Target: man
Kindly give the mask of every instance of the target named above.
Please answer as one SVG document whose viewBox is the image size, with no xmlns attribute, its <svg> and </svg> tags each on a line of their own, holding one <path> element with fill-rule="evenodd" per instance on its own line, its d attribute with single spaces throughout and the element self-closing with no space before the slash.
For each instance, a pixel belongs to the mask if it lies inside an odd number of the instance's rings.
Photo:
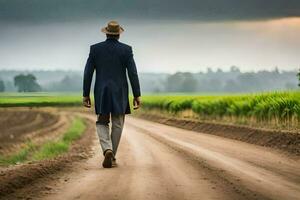
<svg viewBox="0 0 300 200">
<path fill-rule="evenodd" d="M 130 114 L 130 109 L 128 97 L 128 86 L 126 72 L 127 71 L 134 97 L 133 100 L 134 109 L 138 109 L 141 103 L 140 94 L 141 96 L 139 80 L 131 47 L 118 41 L 120 35 L 124 30 L 115 20 L 108 23 L 107 27 L 102 28 L 101 31 L 106 34 L 107 38 L 106 41 L 95 44 L 90 47 L 90 51 L 84 71 L 83 90 L 83 106 L 90 108 L 91 106 L 91 101 L 89 96 L 90 92 L 91 83 L 94 71 L 96 71 L 96 79 L 94 89 L 95 113 L 96 111 L 97 117 L 96 128 L 102 150 L 103 151 L 104 159 L 102 164 L 104 168 L 110 168 L 116 164 L 116 155 L 123 128 L 124 122 L 125 114 Z M 109 132 L 109 124 L 112 120 L 111 135 Z"/>
</svg>

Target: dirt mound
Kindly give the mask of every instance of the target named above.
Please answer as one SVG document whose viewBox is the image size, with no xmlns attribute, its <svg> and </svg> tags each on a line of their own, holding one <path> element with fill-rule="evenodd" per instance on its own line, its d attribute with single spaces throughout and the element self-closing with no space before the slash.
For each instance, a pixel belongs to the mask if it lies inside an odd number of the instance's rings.
<svg viewBox="0 0 300 200">
<path fill-rule="evenodd" d="M 38 183 L 41 181 L 45 181 L 52 178 L 48 175 L 53 175 L 59 171 L 63 171 L 68 169 L 76 161 L 88 158 L 91 154 L 91 148 L 93 140 L 93 137 L 95 137 L 94 130 L 94 126 L 91 126 L 91 122 L 86 120 L 86 123 L 88 123 L 86 133 L 77 141 L 72 145 L 70 150 L 67 154 L 58 157 L 54 159 L 41 161 L 37 162 L 33 162 L 11 167 L 0 172 L 0 199 L 7 199 L 8 196 L 13 199 L 22 196 L 23 199 L 30 199 L 31 195 L 36 197 L 36 193 L 32 192 L 36 187 L 40 187 Z M 38 188 L 37 191 L 41 191 L 41 188 Z M 18 193 L 17 193 L 13 193 L 17 191 L 18 189 Z M 19 193 L 21 191 L 21 196 Z"/>
<path fill-rule="evenodd" d="M 300 154 L 300 133 L 294 132 L 281 131 L 273 130 L 267 130 L 235 125 L 228 125 L 212 123 L 181 119 L 163 117 L 158 115 L 148 114 L 140 114 L 136 117 L 138 117 L 168 125 L 195 131 L 203 133 L 216 135 L 245 142 L 262 146 L 269 147 L 281 150 L 299 156 Z"/>
</svg>

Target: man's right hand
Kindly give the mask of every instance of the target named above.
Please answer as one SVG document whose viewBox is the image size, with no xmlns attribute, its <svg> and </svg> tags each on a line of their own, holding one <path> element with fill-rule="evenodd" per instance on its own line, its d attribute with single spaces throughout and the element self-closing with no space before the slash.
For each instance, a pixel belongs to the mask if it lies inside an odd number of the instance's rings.
<svg viewBox="0 0 300 200">
<path fill-rule="evenodd" d="M 134 105 L 133 109 L 135 110 L 139 108 L 140 108 L 141 104 L 141 97 L 134 97 L 133 102 L 133 107 Z"/>
<path fill-rule="evenodd" d="M 83 106 L 89 108 L 91 107 L 91 101 L 89 96 L 85 97 L 83 97 Z"/>
</svg>

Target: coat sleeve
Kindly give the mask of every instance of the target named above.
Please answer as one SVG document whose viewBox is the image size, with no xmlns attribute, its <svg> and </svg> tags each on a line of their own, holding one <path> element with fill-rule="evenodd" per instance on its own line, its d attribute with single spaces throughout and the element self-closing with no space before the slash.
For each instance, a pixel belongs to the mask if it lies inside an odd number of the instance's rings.
<svg viewBox="0 0 300 200">
<path fill-rule="evenodd" d="M 90 95 L 90 91 L 92 79 L 95 67 L 94 60 L 94 58 L 92 48 L 90 48 L 90 51 L 89 56 L 86 63 L 84 71 L 83 84 L 83 96 L 86 97 Z"/>
<path fill-rule="evenodd" d="M 138 97 L 141 96 L 140 85 L 137 71 L 135 62 L 133 56 L 132 48 L 130 47 L 129 53 L 129 57 L 128 57 L 126 66 L 128 75 L 132 89 L 132 90 L 134 97 Z"/>
</svg>

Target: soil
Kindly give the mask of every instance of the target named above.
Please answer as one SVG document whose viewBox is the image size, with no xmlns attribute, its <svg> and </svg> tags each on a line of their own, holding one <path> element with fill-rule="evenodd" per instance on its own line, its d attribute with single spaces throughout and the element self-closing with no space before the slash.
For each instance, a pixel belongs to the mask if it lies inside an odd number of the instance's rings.
<svg viewBox="0 0 300 200">
<path fill-rule="evenodd" d="M 44 183 L 52 180 L 56 177 L 65 173 L 72 168 L 73 164 L 78 161 L 86 159 L 92 155 L 91 149 L 93 141 L 95 136 L 93 127 L 90 120 L 86 120 L 85 122 L 88 128 L 81 138 L 77 141 L 71 145 L 70 151 L 68 153 L 53 159 L 45 160 L 44 161 L 30 162 L 2 169 L 0 173 L 0 199 L 31 199 L 32 197 L 36 197 L 49 189 Z"/>
<path fill-rule="evenodd" d="M 0 174 L 0 199 L 44 199 L 48 200 L 83 199 L 95 200 L 104 199 L 128 200 L 133 199 L 158 199 L 163 200 L 172 199 L 220 199 L 224 200 L 257 199 L 299 199 L 300 193 L 300 157 L 295 154 L 275 149 L 218 136 L 214 134 L 202 134 L 197 131 L 188 130 L 130 116 L 126 117 L 124 130 L 117 156 L 118 166 L 110 169 L 104 169 L 101 165 L 103 158 L 98 140 L 95 133 L 95 116 L 86 112 L 78 112 L 69 110 L 64 113 L 83 116 L 87 121 L 89 129 L 72 147 L 70 153 L 55 159 L 34 163 L 28 163 L 3 170 Z"/>
<path fill-rule="evenodd" d="M 43 134 L 48 134 L 53 131 L 59 128 L 66 123 L 59 115 L 52 113 L 39 110 L 27 109 L 0 109 L 0 142 L 1 144 L 0 149 L 0 153 L 5 154 L 13 150 L 18 150 L 17 146 L 21 145 L 30 139 L 34 137 L 42 137 Z"/>
</svg>

